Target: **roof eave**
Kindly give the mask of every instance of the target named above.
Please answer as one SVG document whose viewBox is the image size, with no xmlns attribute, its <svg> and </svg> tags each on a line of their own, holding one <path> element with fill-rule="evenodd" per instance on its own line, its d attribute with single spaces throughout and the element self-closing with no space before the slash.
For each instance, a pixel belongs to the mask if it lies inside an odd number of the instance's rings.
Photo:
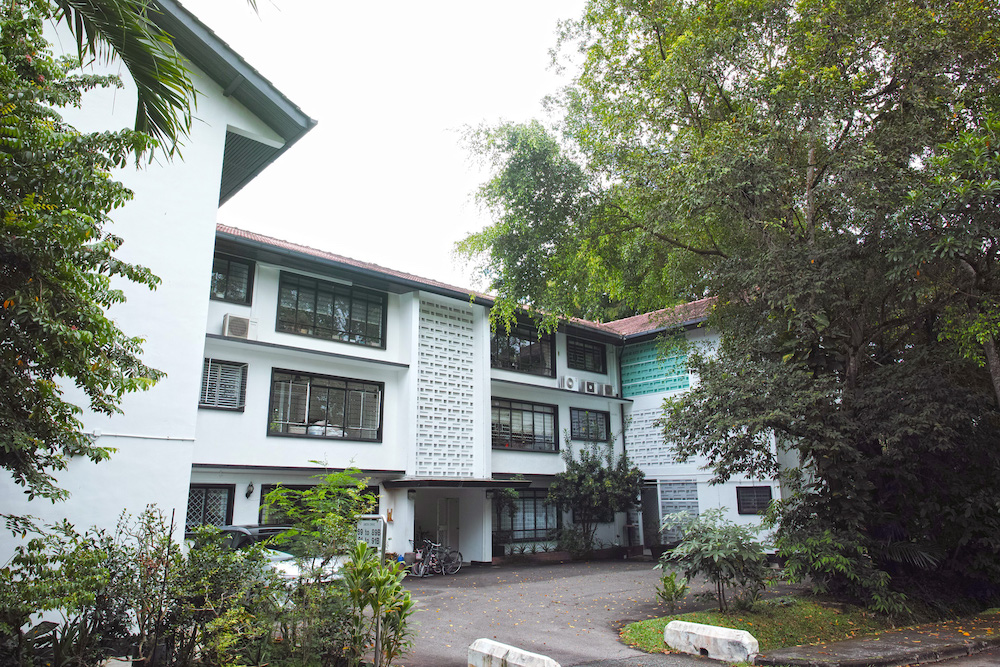
<svg viewBox="0 0 1000 667">
<path fill-rule="evenodd" d="M 151 17 L 158 26 L 170 35 L 175 48 L 221 87 L 225 96 L 231 96 L 264 122 L 283 140 L 283 144 L 258 162 L 247 168 L 236 180 L 237 185 L 220 197 L 220 206 L 293 145 L 316 125 L 316 120 L 308 116 L 195 16 L 175 0 L 155 0 L 158 11 L 152 12 Z"/>
</svg>

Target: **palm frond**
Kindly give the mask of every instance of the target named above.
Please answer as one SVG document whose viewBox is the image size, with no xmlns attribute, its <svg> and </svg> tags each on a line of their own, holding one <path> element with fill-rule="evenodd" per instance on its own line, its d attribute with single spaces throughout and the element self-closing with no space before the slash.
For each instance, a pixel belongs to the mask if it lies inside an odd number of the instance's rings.
<svg viewBox="0 0 1000 667">
<path fill-rule="evenodd" d="M 55 0 L 60 19 L 64 20 L 74 36 L 81 59 L 89 55 L 97 59 L 107 59 L 113 55 L 120 58 L 129 71 L 136 85 L 138 98 L 135 129 L 148 134 L 161 142 L 168 154 L 172 154 L 190 129 L 192 108 L 196 102 L 195 88 L 182 59 L 168 35 L 155 24 L 149 16 L 158 9 L 148 0 Z"/>
<path fill-rule="evenodd" d="M 930 570 L 936 568 L 942 557 L 936 548 L 907 541 L 882 541 L 873 543 L 869 548 L 869 554 L 876 560 L 886 561 L 905 564 L 924 570 Z"/>
</svg>

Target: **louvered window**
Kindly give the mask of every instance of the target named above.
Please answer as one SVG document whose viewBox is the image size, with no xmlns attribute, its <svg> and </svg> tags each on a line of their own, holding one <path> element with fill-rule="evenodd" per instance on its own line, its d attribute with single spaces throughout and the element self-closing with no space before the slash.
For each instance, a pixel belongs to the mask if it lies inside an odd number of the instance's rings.
<svg viewBox="0 0 1000 667">
<path fill-rule="evenodd" d="M 737 497 L 738 513 L 742 515 L 749 514 L 760 514 L 767 510 L 772 498 L 771 486 L 736 486 Z"/>
<path fill-rule="evenodd" d="M 571 423 L 571 439 L 595 442 L 608 442 L 610 437 L 609 425 L 610 417 L 609 412 L 583 410 L 572 407 L 570 411 Z"/>
<path fill-rule="evenodd" d="M 569 337 L 567 337 L 567 364 L 570 369 L 588 371 L 602 374 L 606 373 L 606 349 L 605 344 Z"/>
<path fill-rule="evenodd" d="M 235 410 L 243 410 L 245 405 L 246 386 L 248 365 L 244 363 L 239 363 L 206 358 L 204 362 L 202 383 L 199 407 Z"/>
<path fill-rule="evenodd" d="M 271 415 L 268 432 L 275 435 L 293 435 L 381 442 L 381 427 L 383 384 L 325 376 L 279 371 L 274 371 L 272 380 Z"/>
</svg>

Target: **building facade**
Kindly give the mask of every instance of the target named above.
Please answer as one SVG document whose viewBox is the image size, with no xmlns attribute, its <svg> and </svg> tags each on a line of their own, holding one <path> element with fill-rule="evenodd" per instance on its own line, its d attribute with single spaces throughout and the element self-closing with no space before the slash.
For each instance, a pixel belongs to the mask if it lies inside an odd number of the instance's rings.
<svg viewBox="0 0 1000 667">
<path fill-rule="evenodd" d="M 641 515 L 621 515 L 600 529 L 597 538 L 606 545 L 656 546 L 661 516 L 674 511 L 726 506 L 739 521 L 751 522 L 778 490 L 772 483 L 735 482 L 713 488 L 699 464 L 673 461 L 658 426 L 663 399 L 692 386 L 682 347 L 672 351 L 665 342 L 679 334 L 690 344 L 714 345 L 713 335 L 703 327 L 711 300 L 606 324 L 571 320 L 552 334 L 540 334 L 528 320 L 492 334 L 489 326 L 490 297 L 232 227 L 218 226 L 210 293 L 197 427 L 186 523 L 252 524 L 267 520 L 264 496 L 275 484 L 306 486 L 329 469 L 359 468 L 379 497 L 379 512 L 389 520 L 389 551 L 411 551 L 413 541 L 425 537 L 457 547 L 469 561 L 489 561 L 501 547 L 554 549 L 557 531 L 572 520 L 544 503 L 549 483 L 564 468 L 563 451 L 598 445 L 626 451 L 647 476 Z M 518 490 L 514 518 L 494 512 L 492 494 L 505 487 Z"/>
<path fill-rule="evenodd" d="M 389 520 L 389 551 L 406 552 L 423 536 L 459 549 L 467 561 L 488 561 L 503 546 L 554 547 L 557 531 L 572 520 L 544 504 L 548 484 L 564 469 L 563 452 L 598 445 L 626 451 L 648 476 L 641 514 L 619 515 L 596 535 L 604 545 L 656 545 L 659 517 L 668 511 L 723 506 L 746 522 L 778 488 L 770 482 L 708 486 L 705 470 L 672 460 L 656 426 L 661 399 L 691 386 L 684 359 L 665 353 L 661 341 L 667 333 L 711 345 L 713 336 L 702 327 L 709 302 L 605 324 L 572 320 L 541 336 L 527 320 L 494 335 L 489 326 L 489 296 L 215 223 L 217 208 L 314 126 L 311 120 L 186 10 L 169 0 L 160 0 L 157 18 L 187 58 L 199 96 L 196 121 L 180 159 L 116 175 L 135 191 L 135 200 L 116 215 L 115 232 L 124 238 L 123 259 L 147 266 L 164 281 L 154 293 L 123 284 L 129 301 L 110 313 L 125 332 L 145 338 L 144 361 L 168 375 L 149 392 L 127 396 L 119 416 L 84 415 L 84 425 L 97 444 L 117 450 L 107 462 L 73 461 L 58 481 L 72 496 L 58 506 L 30 501 L 12 484 L 0 491 L 3 511 L 53 521 L 66 517 L 78 526 L 113 527 L 122 510 L 135 515 L 152 503 L 174 518 L 176 539 L 196 524 L 256 524 L 269 521 L 262 500 L 274 485 L 310 485 L 328 469 L 359 468 L 379 498 L 379 512 Z M 134 115 L 119 95 L 97 93 L 86 98 L 79 116 L 68 119 L 83 130 L 129 125 Z M 518 491 L 514 519 L 494 512 L 493 494 L 508 487 Z M 68 388 L 67 397 L 85 406 L 84 397 Z"/>
</svg>

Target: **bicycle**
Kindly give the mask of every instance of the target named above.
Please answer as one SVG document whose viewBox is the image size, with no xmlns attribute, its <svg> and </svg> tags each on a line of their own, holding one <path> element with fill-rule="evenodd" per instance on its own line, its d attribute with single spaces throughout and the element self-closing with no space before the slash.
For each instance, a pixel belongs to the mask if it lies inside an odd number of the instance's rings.
<svg viewBox="0 0 1000 667">
<path fill-rule="evenodd" d="M 414 576 L 423 577 L 431 574 L 454 575 L 461 569 L 463 559 L 460 551 L 447 549 L 440 544 L 425 538 L 423 548 L 415 550 L 415 560 L 410 569 Z"/>
</svg>

